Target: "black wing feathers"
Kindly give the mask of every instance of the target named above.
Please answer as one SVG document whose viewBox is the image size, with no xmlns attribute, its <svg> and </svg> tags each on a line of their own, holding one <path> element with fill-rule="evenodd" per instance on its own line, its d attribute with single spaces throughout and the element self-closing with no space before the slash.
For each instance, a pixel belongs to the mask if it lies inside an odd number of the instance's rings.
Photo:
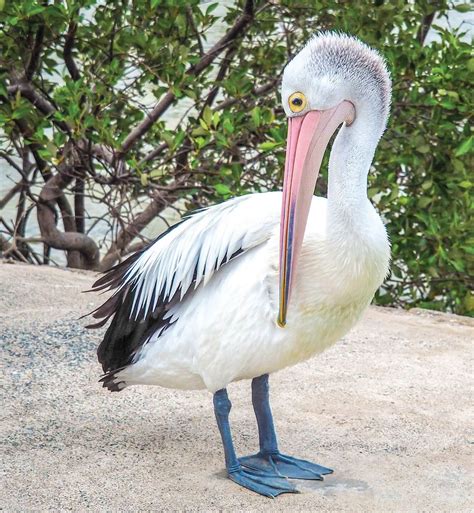
<svg viewBox="0 0 474 513">
<path fill-rule="evenodd" d="M 130 318 L 135 295 L 133 287 L 119 288 L 125 281 L 125 277 L 128 271 L 150 246 L 151 246 L 187 219 L 184 219 L 171 227 L 148 245 L 113 267 L 94 283 L 91 290 L 96 291 L 118 289 L 114 294 L 90 314 L 96 319 L 100 319 L 99 322 L 91 324 L 85 327 L 92 329 L 103 327 L 112 316 L 112 320 L 97 351 L 98 359 L 105 373 L 113 372 L 130 364 L 135 353 L 146 339 L 144 335 L 154 330 L 166 327 L 168 323 L 162 318 L 172 303 L 159 301 L 157 307 L 152 314 L 143 319 Z"/>
</svg>

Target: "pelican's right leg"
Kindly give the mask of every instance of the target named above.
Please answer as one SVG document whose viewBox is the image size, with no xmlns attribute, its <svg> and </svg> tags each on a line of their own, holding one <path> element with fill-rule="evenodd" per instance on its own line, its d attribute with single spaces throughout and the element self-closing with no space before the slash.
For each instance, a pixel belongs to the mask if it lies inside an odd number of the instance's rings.
<svg viewBox="0 0 474 513">
<path fill-rule="evenodd" d="M 252 400 L 257 421 L 259 433 L 260 452 L 254 455 L 240 458 L 241 464 L 248 468 L 256 470 L 266 470 L 275 472 L 278 475 L 292 479 L 323 480 L 323 475 L 332 473 L 332 470 L 312 462 L 296 458 L 282 454 L 279 450 L 269 400 L 269 391 L 268 374 L 252 379 Z"/>
<path fill-rule="evenodd" d="M 232 441 L 229 419 L 229 414 L 231 407 L 231 403 L 228 397 L 226 389 L 221 389 L 215 393 L 213 398 L 215 415 L 222 439 L 224 449 L 226 466 L 229 478 L 238 484 L 262 495 L 270 497 L 275 497 L 282 493 L 297 492 L 296 488 L 285 479 L 273 472 L 249 469 L 242 466 L 237 458 Z"/>
</svg>

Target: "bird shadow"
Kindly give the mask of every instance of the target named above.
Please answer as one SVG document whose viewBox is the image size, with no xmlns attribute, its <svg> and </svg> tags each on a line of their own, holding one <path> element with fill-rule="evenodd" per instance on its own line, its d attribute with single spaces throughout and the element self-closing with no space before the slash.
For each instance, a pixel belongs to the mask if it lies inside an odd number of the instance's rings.
<svg viewBox="0 0 474 513">
<path fill-rule="evenodd" d="M 333 496 L 341 494 L 345 492 L 365 492 L 371 488 L 367 482 L 360 480 L 341 477 L 337 477 L 333 475 L 324 476 L 324 481 L 312 480 L 289 479 L 299 491 L 304 493 L 311 492 L 317 492 L 322 493 L 326 496 Z M 219 480 L 224 480 L 228 479 L 227 473 L 223 468 L 217 472 L 212 473 L 213 477 Z"/>
<path fill-rule="evenodd" d="M 338 477 L 334 475 L 328 475 L 330 476 L 325 476 L 323 481 L 315 481 L 301 480 L 297 482 L 293 481 L 301 491 L 317 491 L 322 492 L 326 495 L 331 496 L 348 491 L 363 492 L 369 490 L 369 486 L 367 482 L 360 480 L 341 477 Z"/>
</svg>

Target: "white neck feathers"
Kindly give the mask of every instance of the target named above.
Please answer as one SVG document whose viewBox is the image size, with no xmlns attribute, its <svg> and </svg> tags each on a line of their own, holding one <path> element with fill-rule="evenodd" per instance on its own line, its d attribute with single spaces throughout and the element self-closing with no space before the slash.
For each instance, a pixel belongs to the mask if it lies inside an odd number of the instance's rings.
<svg viewBox="0 0 474 513">
<path fill-rule="evenodd" d="M 377 145 L 385 127 L 385 121 L 378 116 L 372 111 L 359 103 L 356 109 L 356 118 L 352 126 L 342 126 L 334 142 L 330 156 L 329 165 L 328 192 L 328 203 L 329 215 L 336 214 L 343 214 L 344 218 L 359 216 L 368 205 L 367 192 L 367 178 Z"/>
</svg>

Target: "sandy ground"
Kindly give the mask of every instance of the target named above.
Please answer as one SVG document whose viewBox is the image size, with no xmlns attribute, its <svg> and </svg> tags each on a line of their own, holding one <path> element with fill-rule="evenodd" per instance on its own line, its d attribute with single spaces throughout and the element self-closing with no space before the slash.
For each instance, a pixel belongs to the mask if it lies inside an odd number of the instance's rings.
<svg viewBox="0 0 474 513">
<path fill-rule="evenodd" d="M 272 402 L 282 450 L 334 468 L 336 472 L 321 482 L 300 482 L 301 494 L 267 499 L 239 487 L 226 478 L 219 434 L 214 422 L 211 397 L 207 392 L 184 392 L 138 386 L 113 395 L 98 386 L 99 367 L 94 354 L 101 333 L 83 330 L 84 320 L 76 319 L 100 301 L 98 296 L 78 293 L 88 288 L 93 280 L 91 273 L 0 263 L 0 336 L 6 368 L 2 411 L 3 475 L 0 490 L 0 508 L 5 511 L 256 511 L 381 512 L 473 512 L 472 436 L 468 432 L 472 402 L 472 358 L 473 322 L 465 318 L 429 312 L 371 308 L 360 325 L 329 351 L 309 362 L 281 372 L 271 377 Z M 234 439 L 239 455 L 253 453 L 257 445 L 256 427 L 250 402 L 249 381 L 230 385 Z"/>
</svg>

